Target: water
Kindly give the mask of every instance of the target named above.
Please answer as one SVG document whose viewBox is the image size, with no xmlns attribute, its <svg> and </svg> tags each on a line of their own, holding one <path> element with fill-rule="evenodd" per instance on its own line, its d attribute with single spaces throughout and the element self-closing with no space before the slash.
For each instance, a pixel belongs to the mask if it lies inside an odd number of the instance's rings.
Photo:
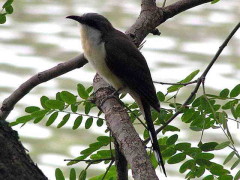
<svg viewBox="0 0 240 180">
<path fill-rule="evenodd" d="M 0 26 L 0 97 L 1 101 L 10 95 L 19 85 L 38 72 L 48 69 L 77 55 L 81 52 L 81 46 L 77 24 L 64 18 L 68 15 L 90 12 L 98 12 L 108 17 L 115 27 L 124 31 L 133 23 L 138 15 L 140 8 L 139 2 L 123 0 L 121 2 L 108 0 L 96 1 L 52 1 L 20 0 L 14 2 L 14 14 L 9 16 L 6 24 Z M 148 61 L 154 81 L 177 82 L 196 69 L 204 70 L 223 41 L 239 20 L 240 14 L 239 0 L 231 1 L 223 1 L 214 5 L 206 4 L 187 11 L 169 20 L 158 28 L 163 35 L 159 36 L 149 35 L 142 51 Z M 95 141 L 96 137 L 104 134 L 105 127 L 98 128 L 95 124 L 93 132 L 83 128 L 74 131 L 70 129 L 72 122 L 71 120 L 63 129 L 56 129 L 56 123 L 48 129 L 42 124 L 28 124 L 22 128 L 16 127 L 25 146 L 30 152 L 33 159 L 50 179 L 54 179 L 54 168 L 59 167 L 68 172 L 63 159 L 76 157 L 88 144 Z M 24 114 L 24 107 L 31 105 L 40 106 L 39 99 L 42 95 L 54 96 L 57 91 L 67 90 L 76 94 L 76 84 L 80 82 L 87 85 L 91 85 L 95 72 L 87 65 L 82 68 L 71 72 L 48 82 L 38 86 L 19 102 L 8 118 L 8 121 L 13 121 L 19 116 Z M 206 82 L 207 92 L 216 93 L 221 89 L 226 87 L 232 89 L 240 80 L 240 32 L 237 32 L 207 76 Z M 180 133 L 180 141 L 189 141 L 196 145 L 200 137 L 200 133 L 195 133 L 185 130 Z M 205 133 L 204 141 L 226 141 L 225 137 L 218 131 Z M 168 174 L 173 179 L 184 179 L 174 170 L 179 168 L 178 164 L 174 166 L 167 165 Z M 97 165 L 90 168 L 89 177 L 103 172 L 105 166 Z M 240 133 L 235 123 L 231 123 L 232 137 L 239 137 Z M 216 161 L 221 163 L 227 154 L 219 150 Z M 190 91 L 186 87 L 180 95 L 179 100 L 183 101 Z M 166 92 L 167 86 L 156 85 L 157 89 Z M 186 126 L 176 119 L 173 123 L 185 128 Z M 76 168 L 83 169 L 86 164 L 80 163 Z M 239 147 L 239 140 L 235 138 L 237 147 Z"/>
</svg>

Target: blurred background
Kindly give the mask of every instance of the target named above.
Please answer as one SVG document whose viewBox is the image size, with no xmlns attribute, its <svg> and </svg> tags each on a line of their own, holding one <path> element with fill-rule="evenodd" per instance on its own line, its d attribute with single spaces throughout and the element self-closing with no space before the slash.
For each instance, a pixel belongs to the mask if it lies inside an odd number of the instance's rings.
<svg viewBox="0 0 240 180">
<path fill-rule="evenodd" d="M 82 52 L 78 24 L 65 18 L 68 15 L 79 15 L 89 12 L 96 12 L 102 14 L 108 18 L 114 26 L 123 32 L 135 22 L 140 10 L 140 1 L 134 0 L 123 0 L 119 1 L 107 0 L 60 0 L 56 1 L 50 0 L 18 0 L 13 3 L 14 11 L 12 15 L 7 16 L 7 23 L 0 26 L 0 104 L 6 98 L 22 83 L 38 72 L 51 68 L 61 62 L 67 61 Z M 196 69 L 204 70 L 223 41 L 240 19 L 240 5 L 238 0 L 222 0 L 216 4 L 205 4 L 187 11 L 169 20 L 158 28 L 162 34 L 158 36 L 149 35 L 141 51 L 146 58 L 155 81 L 170 82 L 176 82 L 182 79 Z M 45 128 L 44 124 L 35 124 L 29 123 L 23 127 L 18 126 L 14 127 L 19 133 L 21 140 L 33 159 L 51 180 L 55 179 L 54 174 L 55 168 L 60 167 L 67 175 L 71 167 L 67 167 L 63 159 L 77 157 L 82 150 L 95 141 L 99 135 L 109 135 L 104 133 L 106 126 L 99 128 L 94 124 L 90 131 L 82 127 L 74 132 L 71 128 L 74 121 L 69 121 L 67 125 L 60 129 L 56 128 L 57 121 L 50 127 Z M 57 92 L 64 90 L 77 94 L 76 85 L 80 82 L 90 87 L 95 72 L 88 64 L 82 68 L 71 72 L 36 87 L 18 103 L 8 118 L 8 122 L 15 121 L 17 117 L 24 115 L 24 107 L 31 105 L 40 106 L 39 98 L 43 95 L 54 98 Z M 240 82 L 240 31 L 238 31 L 223 52 L 218 60 L 209 73 L 206 79 L 207 92 L 218 94 L 220 89 L 227 88 L 231 89 Z M 186 125 L 175 119 L 172 123 L 182 129 L 179 135 L 179 141 L 190 141 L 194 146 L 198 143 L 201 134 L 190 132 Z M 215 141 L 222 142 L 227 140 L 220 130 L 205 131 L 203 142 Z M 185 179 L 178 171 L 179 164 L 174 165 L 165 165 L 170 179 Z M 240 132 L 235 122 L 230 122 L 230 128 L 238 150 L 240 150 Z M 91 167 L 87 177 L 93 176 L 104 172 L 106 166 L 99 164 Z M 178 101 L 183 102 L 184 98 L 188 96 L 194 86 L 189 86 L 180 92 Z M 222 162 L 229 153 L 225 150 L 217 153 L 216 162 Z M 156 89 L 166 93 L 168 86 L 156 85 Z M 79 171 L 87 166 L 83 162 L 73 166 Z M 6 1 L 1 0 L 0 7 Z M 175 1 L 166 1 L 168 5 Z M 198 94 L 203 94 L 201 89 Z M 165 135 L 171 136 L 171 132 Z M 159 5 L 163 1 L 158 1 Z M 131 98 L 126 98 L 127 102 Z"/>
</svg>

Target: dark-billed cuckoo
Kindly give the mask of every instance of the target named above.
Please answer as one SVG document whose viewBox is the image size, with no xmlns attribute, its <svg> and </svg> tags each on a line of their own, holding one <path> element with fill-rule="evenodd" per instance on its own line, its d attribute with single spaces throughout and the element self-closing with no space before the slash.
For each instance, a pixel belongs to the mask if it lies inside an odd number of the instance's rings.
<svg viewBox="0 0 240 180">
<path fill-rule="evenodd" d="M 160 113 L 160 106 L 153 83 L 149 68 L 145 59 L 133 42 L 123 33 L 114 28 L 110 22 L 103 16 L 96 13 L 88 13 L 81 16 L 72 15 L 67 17 L 80 23 L 80 30 L 82 46 L 84 51 L 84 55 L 89 62 L 104 79 L 118 91 L 122 93 L 129 93 L 137 103 L 141 111 L 145 118 L 148 129 L 149 130 L 153 149 L 158 162 L 162 168 L 165 175 L 166 175 L 165 169 L 158 142 L 151 116 L 151 107 Z"/>
</svg>

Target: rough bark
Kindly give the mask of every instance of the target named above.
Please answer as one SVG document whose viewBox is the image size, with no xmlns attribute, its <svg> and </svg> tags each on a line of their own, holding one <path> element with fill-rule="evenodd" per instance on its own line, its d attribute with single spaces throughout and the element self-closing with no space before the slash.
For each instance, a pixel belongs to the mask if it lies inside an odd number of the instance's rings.
<svg viewBox="0 0 240 180">
<path fill-rule="evenodd" d="M 120 104 L 118 99 L 112 98 L 107 99 L 103 104 L 102 101 L 111 94 L 114 92 L 105 81 L 97 74 L 94 79 L 93 84 L 94 89 L 96 98 L 96 102 L 97 106 L 101 108 L 104 113 L 107 124 L 116 140 L 119 145 L 120 150 L 127 160 L 131 167 L 134 180 L 157 180 L 158 178 L 146 152 L 144 143 L 143 143 L 138 134 L 131 123 L 127 112 L 121 102 Z"/>
<path fill-rule="evenodd" d="M 19 140 L 17 133 L 17 132 L 11 129 L 6 121 L 0 121 L 0 179 L 3 180 L 47 180 L 47 178 L 38 167 L 31 159 L 24 148 Z"/>
<path fill-rule="evenodd" d="M 121 151 L 121 150 L 118 143 L 116 139 L 114 138 L 115 153 L 115 163 L 117 170 L 117 179 L 120 180 L 128 180 L 128 168 L 127 161 L 125 157 Z"/>
</svg>

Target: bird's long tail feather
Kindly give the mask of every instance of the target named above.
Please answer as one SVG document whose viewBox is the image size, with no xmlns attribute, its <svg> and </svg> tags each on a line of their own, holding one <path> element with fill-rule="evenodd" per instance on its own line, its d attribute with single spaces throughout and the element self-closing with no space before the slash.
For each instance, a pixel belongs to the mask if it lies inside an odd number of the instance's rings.
<svg viewBox="0 0 240 180">
<path fill-rule="evenodd" d="M 150 136 L 154 153 L 159 165 L 160 166 L 161 166 L 163 171 L 165 175 L 166 176 L 167 176 L 166 173 L 164 165 L 162 156 L 160 150 L 159 143 L 158 145 L 157 135 L 155 131 L 154 125 L 151 117 L 151 113 L 150 106 L 146 101 L 142 100 L 142 104 L 144 112 L 145 118 Z"/>
</svg>

